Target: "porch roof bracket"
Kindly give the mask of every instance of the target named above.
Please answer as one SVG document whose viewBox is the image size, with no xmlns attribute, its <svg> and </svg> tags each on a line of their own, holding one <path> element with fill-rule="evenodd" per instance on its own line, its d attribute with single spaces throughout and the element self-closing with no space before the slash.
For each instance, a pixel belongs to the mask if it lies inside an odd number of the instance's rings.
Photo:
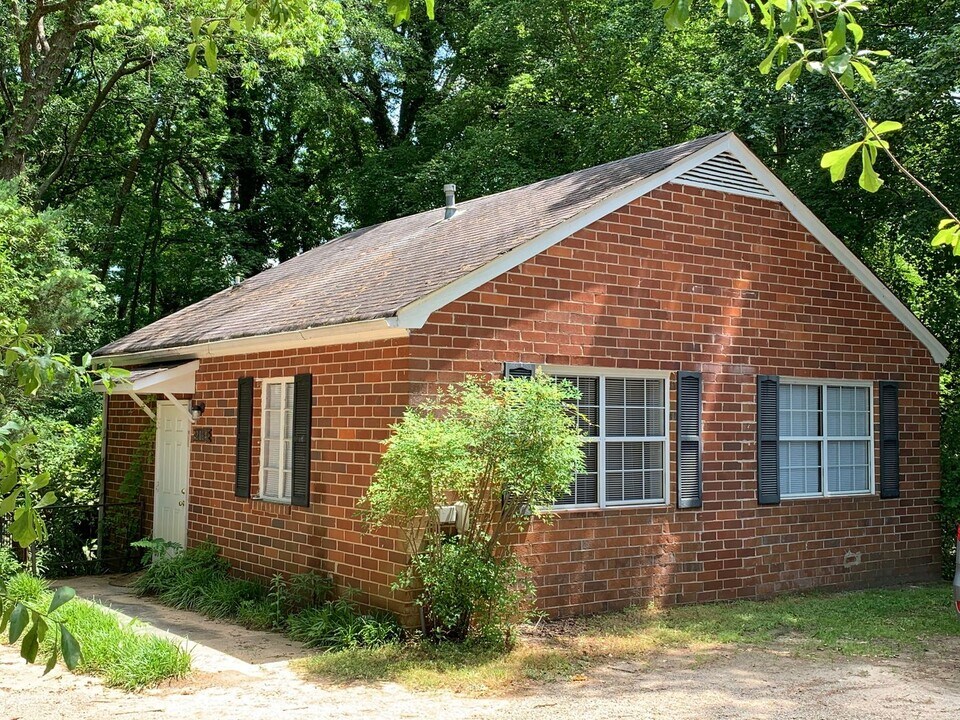
<svg viewBox="0 0 960 720">
<path fill-rule="evenodd" d="M 138 394 L 131 392 L 127 393 L 152 421 L 156 422 L 156 417 L 154 412 L 145 404 Z"/>
<path fill-rule="evenodd" d="M 170 393 L 163 393 L 165 398 L 173 404 L 184 416 L 190 424 L 194 424 L 194 419 L 187 405 L 183 401 L 178 399 Z"/>
</svg>

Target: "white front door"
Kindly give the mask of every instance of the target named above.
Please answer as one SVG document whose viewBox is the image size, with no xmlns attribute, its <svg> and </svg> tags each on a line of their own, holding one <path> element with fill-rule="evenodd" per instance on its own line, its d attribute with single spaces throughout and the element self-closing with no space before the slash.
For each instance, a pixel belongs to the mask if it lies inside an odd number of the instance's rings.
<svg viewBox="0 0 960 720">
<path fill-rule="evenodd" d="M 189 422 L 182 411 L 169 401 L 158 401 L 156 411 L 156 420 L 155 491 L 153 536 L 185 546 L 187 521 L 187 485 L 189 462 Z"/>
</svg>

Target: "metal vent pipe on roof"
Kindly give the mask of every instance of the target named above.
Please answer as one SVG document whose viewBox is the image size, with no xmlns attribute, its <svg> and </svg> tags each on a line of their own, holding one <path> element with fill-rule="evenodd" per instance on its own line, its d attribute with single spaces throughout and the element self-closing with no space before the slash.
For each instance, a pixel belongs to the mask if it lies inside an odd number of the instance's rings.
<svg viewBox="0 0 960 720">
<path fill-rule="evenodd" d="M 443 188 L 445 196 L 445 206 L 444 219 L 447 220 L 451 218 L 455 215 L 457 210 L 456 205 L 456 184 L 445 184 Z"/>
</svg>

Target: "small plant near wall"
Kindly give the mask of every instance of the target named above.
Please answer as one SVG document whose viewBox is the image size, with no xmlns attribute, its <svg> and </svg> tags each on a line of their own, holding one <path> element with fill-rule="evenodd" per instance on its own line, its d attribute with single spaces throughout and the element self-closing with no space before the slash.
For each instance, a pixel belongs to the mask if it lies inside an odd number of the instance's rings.
<svg viewBox="0 0 960 720">
<path fill-rule="evenodd" d="M 361 515 L 371 528 L 391 525 L 401 528 L 412 551 L 411 565 L 399 577 L 395 587 L 414 589 L 425 618 L 427 632 L 432 638 L 458 641 L 477 639 L 511 644 L 514 626 L 529 614 L 535 594 L 528 570 L 514 553 L 513 541 L 536 517 L 548 520 L 557 498 L 568 492 L 574 476 L 583 470 L 582 435 L 572 403 L 579 391 L 538 373 L 531 379 L 481 381 L 474 378 L 448 388 L 433 400 L 407 410 L 401 422 L 395 425 L 373 482 L 360 504 Z"/>
</svg>

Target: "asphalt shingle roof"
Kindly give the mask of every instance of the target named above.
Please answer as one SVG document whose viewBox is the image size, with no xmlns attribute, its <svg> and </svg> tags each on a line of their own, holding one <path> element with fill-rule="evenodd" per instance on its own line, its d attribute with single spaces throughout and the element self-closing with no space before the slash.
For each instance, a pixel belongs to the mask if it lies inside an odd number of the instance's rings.
<svg viewBox="0 0 960 720">
<path fill-rule="evenodd" d="M 592 206 L 625 187 L 665 169 L 720 138 L 719 134 L 616 161 L 457 204 L 458 214 L 445 222 L 440 208 L 355 230 L 161 319 L 95 351 L 98 356 L 115 355 L 278 333 L 393 316 L 400 308 L 443 287 Z"/>
</svg>

